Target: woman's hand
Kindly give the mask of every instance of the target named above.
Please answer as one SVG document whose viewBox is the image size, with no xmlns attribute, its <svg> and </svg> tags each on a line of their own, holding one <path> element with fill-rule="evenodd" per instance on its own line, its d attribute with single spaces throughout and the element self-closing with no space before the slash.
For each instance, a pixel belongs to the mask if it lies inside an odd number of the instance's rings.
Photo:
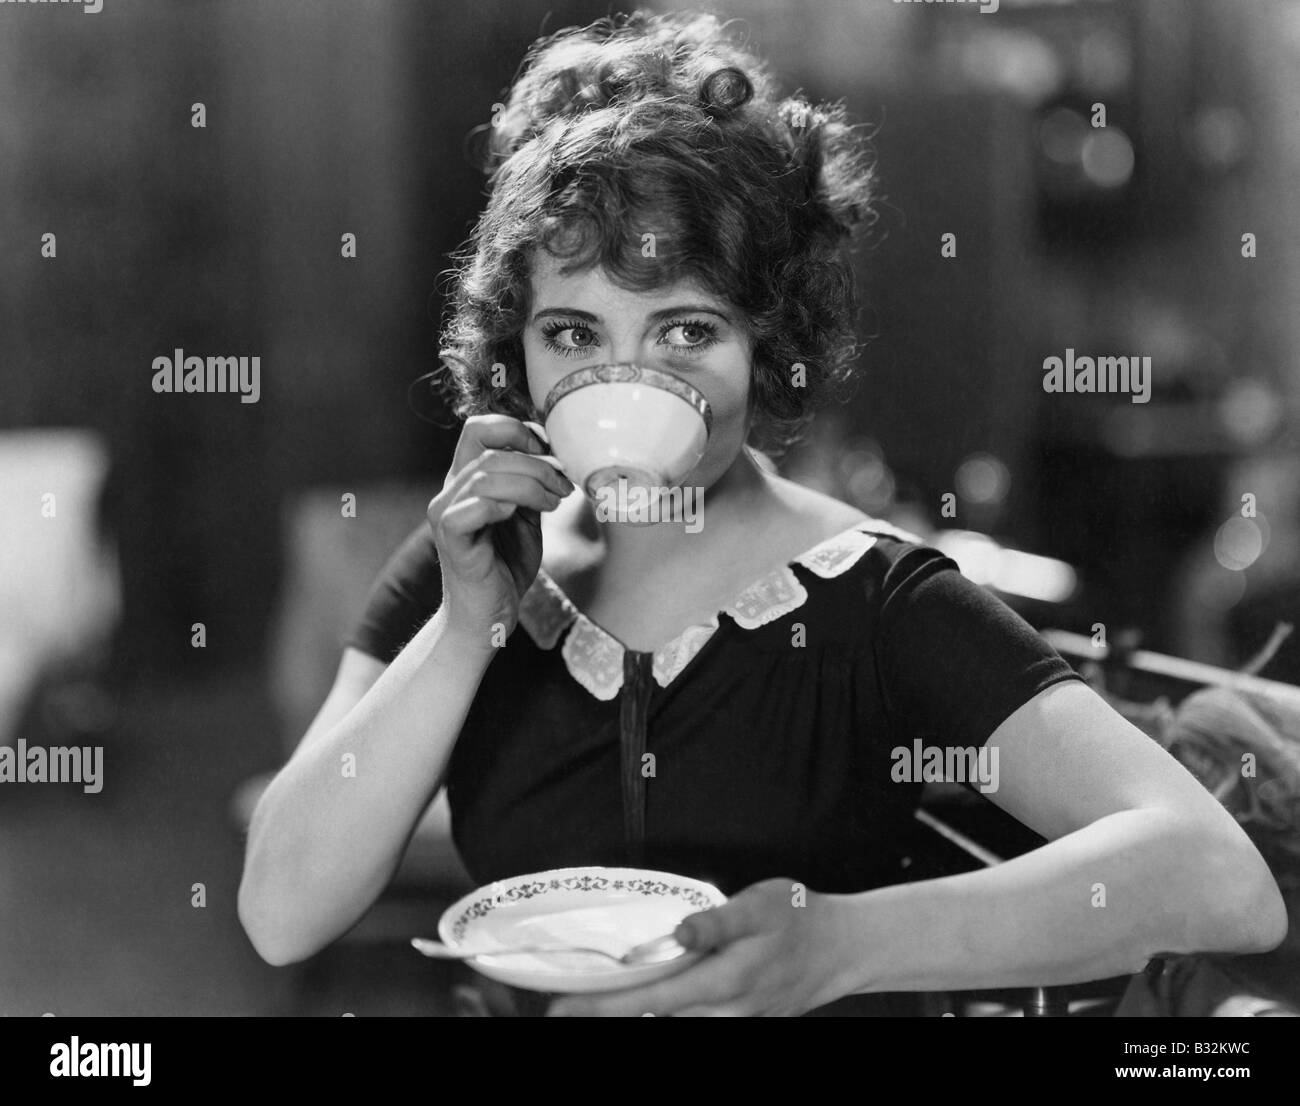
<svg viewBox="0 0 1300 1106">
<path fill-rule="evenodd" d="M 706 951 L 706 957 L 673 977 L 646 986 L 600 995 L 558 999 L 548 1010 L 548 1016 L 796 1016 L 842 997 L 847 961 L 852 954 L 850 901 L 843 897 L 817 894 L 790 880 L 772 879 L 749 887 L 722 906 L 686 917 L 676 931 L 677 939 L 688 948 Z"/>
<path fill-rule="evenodd" d="M 517 623 L 519 600 L 537 575 L 542 555 L 540 512 L 554 510 L 575 487 L 559 472 L 538 435 L 521 421 L 500 414 L 470 417 L 464 426 L 442 491 L 429 503 L 428 516 L 438 550 L 448 627 L 460 637 L 490 647 L 496 626 L 510 633 Z"/>
</svg>

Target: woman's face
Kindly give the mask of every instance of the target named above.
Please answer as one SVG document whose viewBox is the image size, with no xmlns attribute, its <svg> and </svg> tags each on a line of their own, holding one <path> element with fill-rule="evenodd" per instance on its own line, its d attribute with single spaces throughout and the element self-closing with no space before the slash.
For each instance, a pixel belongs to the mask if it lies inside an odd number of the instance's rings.
<svg viewBox="0 0 1300 1106">
<path fill-rule="evenodd" d="M 559 260 L 540 250 L 531 275 L 531 310 L 522 337 L 531 400 L 539 410 L 552 387 L 566 374 L 588 365 L 629 362 L 670 372 L 695 386 L 710 403 L 714 421 L 705 455 L 683 483 L 707 488 L 726 472 L 743 448 L 748 432 L 748 407 L 751 373 L 751 343 L 735 308 L 688 281 L 650 292 L 629 291 L 611 282 L 599 267 L 563 276 Z"/>
</svg>

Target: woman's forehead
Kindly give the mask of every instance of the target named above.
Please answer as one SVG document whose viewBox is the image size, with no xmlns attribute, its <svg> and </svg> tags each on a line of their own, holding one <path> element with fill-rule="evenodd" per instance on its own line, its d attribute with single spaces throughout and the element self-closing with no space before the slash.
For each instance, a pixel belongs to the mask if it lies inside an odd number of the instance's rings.
<svg viewBox="0 0 1300 1106">
<path fill-rule="evenodd" d="M 615 282 L 602 266 L 593 266 L 567 273 L 562 272 L 563 261 L 544 251 L 538 251 L 530 272 L 533 312 L 550 308 L 573 308 L 595 313 L 634 311 L 647 314 L 658 308 L 687 300 L 725 308 L 728 304 L 710 292 L 697 280 L 688 276 L 678 278 L 652 288 L 642 290 L 630 289 Z"/>
</svg>

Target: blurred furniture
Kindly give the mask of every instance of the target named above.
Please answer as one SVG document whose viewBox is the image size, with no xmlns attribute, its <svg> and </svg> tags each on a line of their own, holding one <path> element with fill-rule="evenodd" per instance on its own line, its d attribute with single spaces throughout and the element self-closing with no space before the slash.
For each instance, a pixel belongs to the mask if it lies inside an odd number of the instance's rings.
<svg viewBox="0 0 1300 1106">
<path fill-rule="evenodd" d="M 365 609 L 372 586 L 389 557 L 424 518 L 431 492 L 428 484 L 343 484 L 306 490 L 285 501 L 281 538 L 284 572 L 270 634 L 272 694 L 282 722 L 282 748 L 286 757 L 292 752 L 322 704 L 333 683 L 344 640 Z"/>
<path fill-rule="evenodd" d="M 121 593 L 115 549 L 99 534 L 99 500 L 109 465 L 108 451 L 99 435 L 80 429 L 27 429 L 0 432 L 0 482 L 6 507 L 4 540 L 0 544 L 0 744 L 9 744 L 31 695 L 45 673 L 94 663 L 103 657 L 121 612 Z"/>
<path fill-rule="evenodd" d="M 1097 664 L 1105 671 L 1108 691 L 1132 702 L 1149 702 L 1164 695 L 1175 703 L 1197 688 L 1213 686 L 1225 687 L 1269 699 L 1300 710 L 1300 687 L 1274 680 L 1232 671 L 1215 666 L 1144 650 L 1120 652 L 1110 648 L 1093 647 L 1089 636 L 1047 628 L 1042 636 L 1077 668 L 1083 663 Z"/>
</svg>

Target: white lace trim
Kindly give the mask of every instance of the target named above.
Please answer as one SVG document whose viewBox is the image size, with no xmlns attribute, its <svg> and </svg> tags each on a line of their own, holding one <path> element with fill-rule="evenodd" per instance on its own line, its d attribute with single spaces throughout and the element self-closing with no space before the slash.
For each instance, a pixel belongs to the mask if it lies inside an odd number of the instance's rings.
<svg viewBox="0 0 1300 1106">
<path fill-rule="evenodd" d="M 748 586 L 725 611 L 744 629 L 756 629 L 787 614 L 801 606 L 807 599 L 807 592 L 787 564 Z"/>
<path fill-rule="evenodd" d="M 572 677 L 598 700 L 607 701 L 616 697 L 623 683 L 623 645 L 579 611 L 543 569 L 520 603 L 519 621 L 540 648 L 551 650 L 569 625 L 573 625 L 560 652 Z M 744 629 L 755 629 L 782 617 L 803 605 L 809 595 L 790 567 L 797 563 L 825 580 L 845 573 L 874 545 L 880 532 L 917 544 L 921 538 L 886 523 L 866 519 L 845 532 L 832 537 L 750 584 L 723 611 Z M 694 658 L 720 627 L 717 613 L 708 622 L 690 626 L 653 654 L 652 675 L 660 687 L 667 687 Z"/>
<path fill-rule="evenodd" d="M 572 677 L 597 699 L 607 701 L 616 697 L 623 683 L 623 648 L 617 641 L 580 613 L 562 648 L 562 655 Z"/>
<path fill-rule="evenodd" d="M 714 615 L 708 623 L 690 626 L 672 641 L 655 652 L 652 673 L 657 683 L 665 688 L 688 664 L 719 627 L 718 615 Z"/>
<path fill-rule="evenodd" d="M 833 578 L 848 570 L 868 550 L 876 543 L 877 535 L 856 529 L 831 538 L 796 558 L 796 562 L 824 579 Z M 904 532 L 898 531 L 894 534 L 905 540 L 919 543 L 919 539 L 913 536 L 902 537 Z"/>
</svg>

